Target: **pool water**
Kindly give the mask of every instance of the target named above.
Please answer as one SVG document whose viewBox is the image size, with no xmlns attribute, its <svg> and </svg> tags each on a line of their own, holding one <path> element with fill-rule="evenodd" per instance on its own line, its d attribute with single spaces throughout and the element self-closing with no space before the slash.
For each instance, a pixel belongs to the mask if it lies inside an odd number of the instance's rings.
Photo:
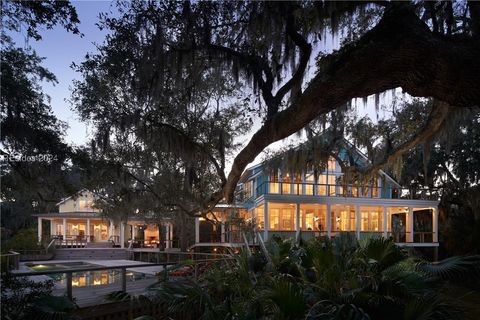
<svg viewBox="0 0 480 320">
<path fill-rule="evenodd" d="M 82 271 L 72 273 L 72 287 L 79 287 L 98 286 L 119 283 L 121 282 L 121 271 L 118 269 L 112 269 L 108 270 Z M 98 265 L 82 262 L 68 262 L 70 263 L 40 264 L 26 264 L 35 271 L 47 271 L 71 269 L 73 270 L 87 267 L 100 267 Z M 149 278 L 153 278 L 154 276 L 127 270 L 126 274 L 127 278 L 127 282 L 132 281 L 136 281 Z M 50 274 L 48 276 L 56 281 L 58 284 L 66 286 L 66 274 L 62 273 Z"/>
</svg>

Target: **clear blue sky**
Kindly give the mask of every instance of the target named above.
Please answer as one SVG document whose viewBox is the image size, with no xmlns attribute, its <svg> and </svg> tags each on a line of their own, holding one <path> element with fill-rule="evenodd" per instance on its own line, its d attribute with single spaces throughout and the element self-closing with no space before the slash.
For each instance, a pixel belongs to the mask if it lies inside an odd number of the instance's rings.
<svg viewBox="0 0 480 320">
<path fill-rule="evenodd" d="M 77 115 L 71 109 L 71 104 L 65 100 L 70 98 L 70 88 L 74 79 L 79 79 L 81 76 L 70 67 L 73 62 L 79 63 L 84 60 L 85 54 L 96 50 L 94 43 L 102 43 L 106 33 L 105 31 L 100 31 L 95 24 L 98 22 L 98 13 L 105 12 L 115 9 L 111 5 L 112 1 L 72 1 L 72 4 L 75 6 L 81 23 L 79 27 L 80 31 L 84 34 L 84 37 L 67 32 L 63 27 L 56 27 L 51 30 L 41 30 L 42 40 L 37 42 L 30 38 L 26 44 L 24 34 L 12 35 L 18 46 L 30 45 L 37 53 L 41 57 L 45 58 L 43 65 L 56 75 L 58 82 L 55 86 L 48 84 L 43 85 L 44 92 L 51 97 L 51 104 L 54 114 L 61 120 L 67 122 L 70 128 L 67 131 L 66 142 L 71 143 L 82 144 L 88 141 L 88 133 L 92 131 L 87 129 L 87 125 L 79 121 Z"/>
</svg>

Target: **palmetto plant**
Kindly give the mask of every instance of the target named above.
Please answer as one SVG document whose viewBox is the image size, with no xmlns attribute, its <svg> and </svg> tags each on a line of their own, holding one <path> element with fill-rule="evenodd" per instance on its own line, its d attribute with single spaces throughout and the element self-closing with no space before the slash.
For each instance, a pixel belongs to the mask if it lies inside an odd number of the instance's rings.
<svg viewBox="0 0 480 320">
<path fill-rule="evenodd" d="M 480 300 L 479 282 L 480 276 L 480 256 L 453 257 L 434 264 L 409 255 L 390 240 L 381 238 L 359 242 L 351 235 L 344 235 L 331 241 L 326 239 L 320 240 L 313 239 L 299 245 L 289 240 L 276 239 L 268 245 L 272 263 L 268 263 L 256 256 L 238 255 L 234 263 L 221 265 L 208 271 L 196 281 L 190 279 L 161 282 L 151 287 L 145 295 L 151 301 L 164 304 L 171 312 L 191 311 L 197 313 L 201 319 L 400 319 L 478 319 Z M 263 263 L 263 267 L 258 267 L 259 261 Z"/>
</svg>

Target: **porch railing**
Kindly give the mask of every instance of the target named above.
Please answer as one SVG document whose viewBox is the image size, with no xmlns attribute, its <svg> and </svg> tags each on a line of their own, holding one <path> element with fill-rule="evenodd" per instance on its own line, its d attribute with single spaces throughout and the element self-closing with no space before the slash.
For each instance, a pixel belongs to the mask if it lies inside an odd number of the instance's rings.
<svg viewBox="0 0 480 320">
<path fill-rule="evenodd" d="M 1 269 L 1 273 L 3 273 L 8 272 L 12 270 L 16 270 L 19 268 L 20 254 L 20 253 L 10 250 L 8 253 L 0 255 L 0 259 L 1 263 L 0 267 Z"/>
<path fill-rule="evenodd" d="M 434 232 L 426 232 L 414 231 L 413 236 L 413 241 L 410 241 L 410 232 L 402 231 L 401 232 L 383 231 L 359 231 L 359 239 L 376 238 L 383 237 L 392 238 L 395 243 L 434 243 Z M 299 230 L 300 236 L 303 240 L 314 238 L 328 237 L 328 230 Z M 290 238 L 295 239 L 296 235 L 296 231 L 292 230 L 268 230 L 268 236 L 270 240 L 274 235 L 284 239 Z M 243 243 L 244 241 L 241 235 L 241 231 L 227 231 L 225 234 L 225 242 L 230 243 Z M 336 231 L 332 230 L 330 234 L 332 238 L 343 233 L 349 233 L 356 234 L 356 230 L 348 231 Z M 248 242 L 251 244 L 256 244 L 251 240 L 255 238 L 249 237 Z M 264 229 L 258 229 L 259 233 L 263 236 Z M 238 241 L 232 240 L 238 238 Z M 221 241 L 217 241 L 213 243 L 218 243 Z"/>
<path fill-rule="evenodd" d="M 345 184 L 329 184 L 307 183 L 280 182 L 274 181 L 265 181 L 256 188 L 256 197 L 267 194 L 294 195 L 327 196 L 360 197 L 358 198 L 377 198 L 400 199 L 415 199 L 434 200 L 438 199 L 439 194 L 437 189 L 423 189 L 407 188 L 385 187 L 367 185 Z M 251 195 L 243 197 L 246 198 L 251 197 Z"/>
</svg>

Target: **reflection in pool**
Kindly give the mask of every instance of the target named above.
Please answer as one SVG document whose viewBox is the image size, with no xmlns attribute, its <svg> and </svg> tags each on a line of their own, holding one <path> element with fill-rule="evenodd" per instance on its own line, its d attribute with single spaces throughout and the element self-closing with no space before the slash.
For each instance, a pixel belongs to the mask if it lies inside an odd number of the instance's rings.
<svg viewBox="0 0 480 320">
<path fill-rule="evenodd" d="M 108 270 L 86 271 L 72 272 L 72 287 L 78 287 L 97 286 L 117 283 L 121 283 L 121 273 L 120 269 L 112 269 Z M 98 265 L 90 264 L 82 262 L 75 262 L 75 263 L 41 264 L 28 264 L 29 267 L 36 271 L 42 271 L 73 269 L 72 270 L 88 267 L 98 267 Z M 127 282 L 140 280 L 155 277 L 146 274 L 127 270 L 126 274 L 127 278 Z M 66 274 L 62 273 L 50 274 L 48 276 L 55 280 L 59 284 L 66 286 Z"/>
</svg>

